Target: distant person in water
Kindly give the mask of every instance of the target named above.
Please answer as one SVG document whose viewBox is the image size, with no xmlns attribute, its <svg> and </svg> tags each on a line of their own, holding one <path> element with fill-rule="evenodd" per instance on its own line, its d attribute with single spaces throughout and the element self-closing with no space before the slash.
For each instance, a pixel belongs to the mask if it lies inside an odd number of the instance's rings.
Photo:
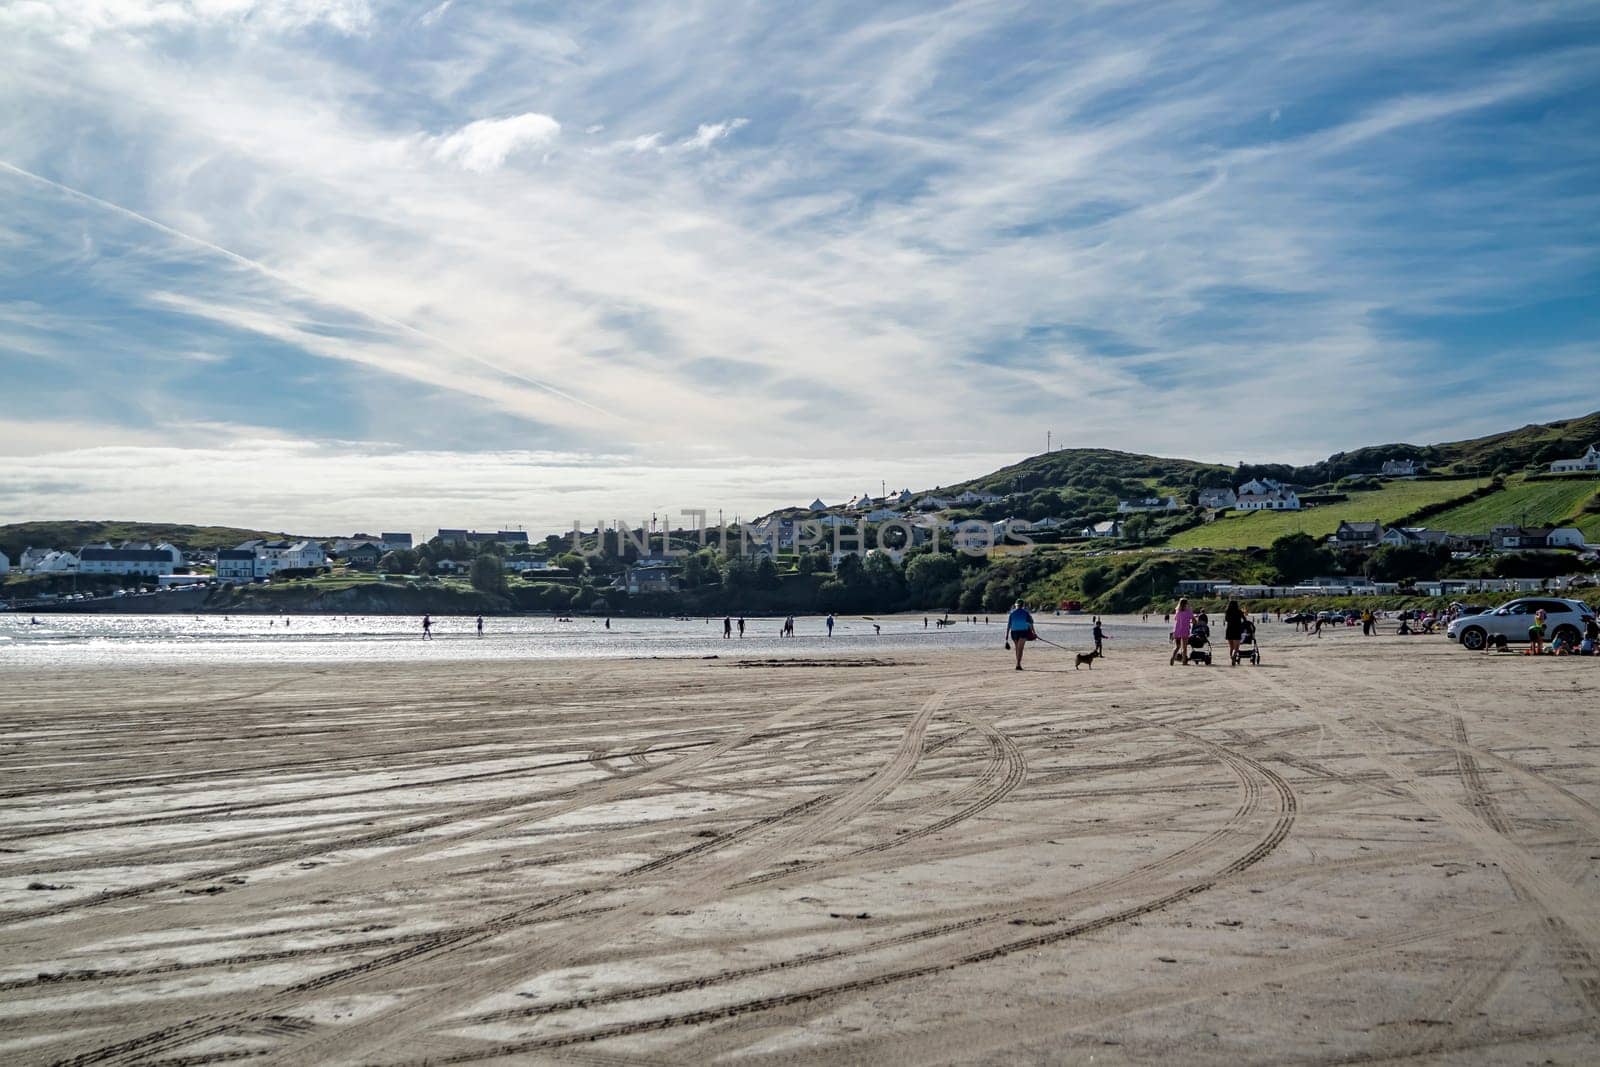
<svg viewBox="0 0 1600 1067">
<path fill-rule="evenodd" d="M 724 639 L 728 639 L 731 638 L 732 632 L 732 616 L 727 616 L 724 620 Z"/>
<path fill-rule="evenodd" d="M 422 621 L 423 636 L 425 640 L 431 639 L 432 620 L 430 616 L 425 615 Z"/>
<path fill-rule="evenodd" d="M 478 637 L 482 638 L 484 631 L 484 620 L 481 615 L 476 618 L 476 629 Z"/>
<path fill-rule="evenodd" d="M 881 624 L 874 623 L 875 634 L 881 634 Z"/>
<path fill-rule="evenodd" d="M 831 612 L 827 617 L 826 622 L 827 634 L 830 639 L 835 625 L 835 617 Z"/>
<path fill-rule="evenodd" d="M 607 617 L 604 623 L 604 627 L 608 632 L 611 628 L 611 625 L 609 617 Z"/>
<path fill-rule="evenodd" d="M 741 639 L 745 636 L 746 619 L 742 616 L 738 618 L 737 623 L 739 635 Z"/>
<path fill-rule="evenodd" d="M 1035 639 L 1033 618 L 1022 602 L 1018 601 L 1008 615 L 1007 624 L 1007 639 L 1014 648 L 1015 658 L 1015 669 L 1021 672 L 1024 648 L 1027 641 Z"/>
</svg>

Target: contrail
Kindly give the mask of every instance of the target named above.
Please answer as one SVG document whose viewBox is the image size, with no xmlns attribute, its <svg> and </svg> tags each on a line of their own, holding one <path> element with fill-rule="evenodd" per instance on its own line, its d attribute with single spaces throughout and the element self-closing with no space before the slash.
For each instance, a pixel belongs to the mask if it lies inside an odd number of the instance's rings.
<svg viewBox="0 0 1600 1067">
<path fill-rule="evenodd" d="M 50 188 L 80 201 L 135 221 L 179 240 L 208 251 L 304 294 L 320 303 L 333 304 L 394 329 L 422 339 L 460 358 L 569 402 L 609 417 L 615 417 L 612 413 L 544 381 L 502 368 L 441 338 L 393 317 L 344 301 L 332 301 L 297 280 L 259 262 L 203 239 L 181 231 L 140 213 L 0 160 L 0 169 Z"/>
</svg>

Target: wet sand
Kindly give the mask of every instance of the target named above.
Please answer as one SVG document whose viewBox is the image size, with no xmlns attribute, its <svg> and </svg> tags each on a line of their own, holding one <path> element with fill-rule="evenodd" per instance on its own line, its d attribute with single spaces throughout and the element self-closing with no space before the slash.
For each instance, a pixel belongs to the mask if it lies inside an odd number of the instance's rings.
<svg viewBox="0 0 1600 1067">
<path fill-rule="evenodd" d="M 1473 1063 L 1600 1060 L 1600 732 L 1594 724 L 1600 661 L 1469 655 L 1442 639 L 1332 633 L 1320 641 L 1269 624 L 1263 667 L 1169 668 L 1161 651 L 1129 648 L 1078 672 L 1061 651 L 1038 647 L 1020 675 L 1005 652 L 661 661 L 228 666 L 0 673 L 0 1059 L 7 1063 L 209 1062 L 251 1057 L 274 1063 L 657 1062 L 1327 1063 L 1419 1056 Z"/>
</svg>

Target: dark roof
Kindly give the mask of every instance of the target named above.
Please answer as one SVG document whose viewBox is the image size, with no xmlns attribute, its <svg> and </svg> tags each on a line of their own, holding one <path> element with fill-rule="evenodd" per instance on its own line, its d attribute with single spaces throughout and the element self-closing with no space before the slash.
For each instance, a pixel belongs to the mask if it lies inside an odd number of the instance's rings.
<svg viewBox="0 0 1600 1067">
<path fill-rule="evenodd" d="M 150 549 L 84 548 L 79 555 L 80 561 L 133 562 L 174 562 L 172 553 L 166 550 Z"/>
<path fill-rule="evenodd" d="M 223 549 L 218 551 L 217 556 L 218 560 L 252 560 L 256 559 L 254 551 L 246 549 Z"/>
</svg>

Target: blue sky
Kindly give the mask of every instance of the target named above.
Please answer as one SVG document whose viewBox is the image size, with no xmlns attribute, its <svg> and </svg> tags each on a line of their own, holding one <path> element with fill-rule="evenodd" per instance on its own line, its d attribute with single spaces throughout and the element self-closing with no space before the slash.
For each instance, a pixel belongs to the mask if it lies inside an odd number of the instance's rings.
<svg viewBox="0 0 1600 1067">
<path fill-rule="evenodd" d="M 1316 458 L 1364 443 L 1453 439 L 1599 408 L 1600 9 L 1589 3 L 553 4 L 355 0 L 12 0 L 0 21 L 0 519 L 106 516 L 251 523 L 313 531 L 515 522 L 538 528 L 692 506 L 752 513 L 889 483 L 923 487 L 982 473 L 1054 441 L 1231 461 Z"/>
</svg>

